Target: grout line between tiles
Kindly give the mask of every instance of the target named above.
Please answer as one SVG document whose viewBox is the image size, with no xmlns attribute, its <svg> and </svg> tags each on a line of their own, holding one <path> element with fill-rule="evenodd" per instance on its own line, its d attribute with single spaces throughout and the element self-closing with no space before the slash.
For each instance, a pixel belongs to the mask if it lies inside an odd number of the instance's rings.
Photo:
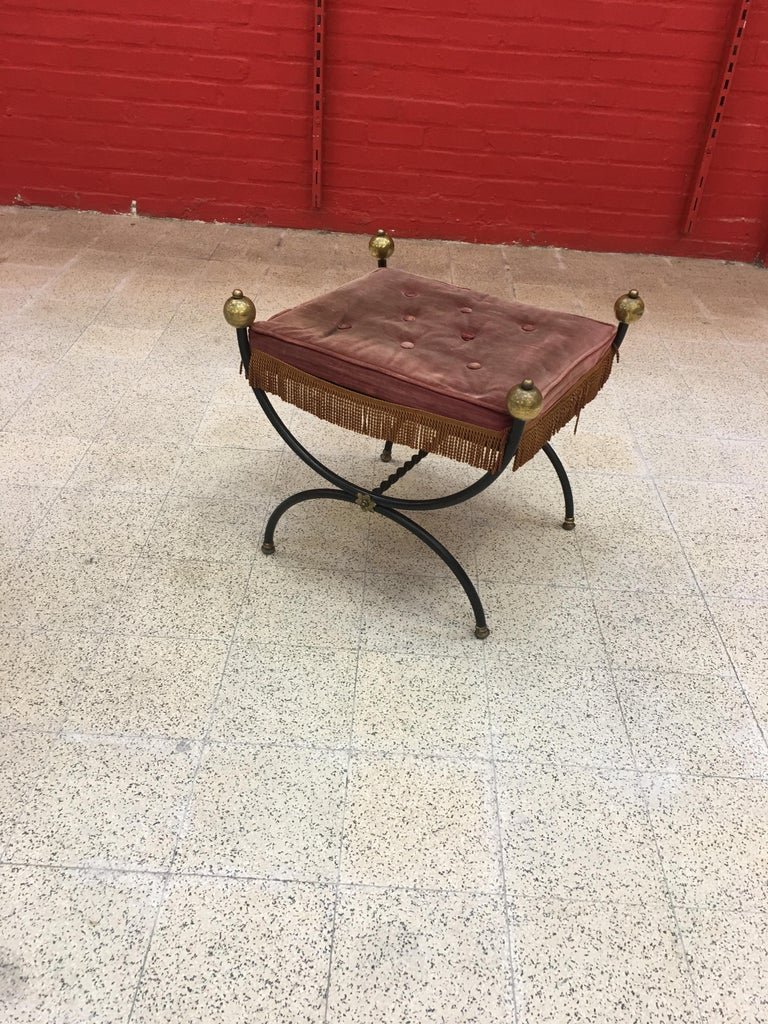
<svg viewBox="0 0 768 1024">
<path fill-rule="evenodd" d="M 191 812 L 196 784 L 202 765 L 206 749 L 208 736 L 217 710 L 218 702 L 235 639 L 238 624 L 244 603 L 247 599 L 255 561 L 253 557 L 233 625 L 218 684 L 210 705 L 208 719 L 200 741 L 196 764 L 191 777 L 186 798 L 181 809 L 176 831 L 176 839 L 169 860 L 164 880 L 139 971 L 137 975 L 126 1023 L 131 1024 L 158 922 L 163 909 L 173 876 L 173 868 L 180 844 L 185 836 L 185 831 Z"/>
<path fill-rule="evenodd" d="M 684 544 L 675 530 L 684 558 L 694 580 L 698 594 L 707 610 L 710 621 L 731 667 L 734 676 L 737 681 L 746 705 L 761 738 L 767 754 L 768 754 L 768 737 L 755 711 L 754 707 L 742 682 L 740 675 L 725 641 L 709 602 L 709 598 L 706 592 L 702 587 L 697 575 L 690 563 Z M 654 485 L 660 500 L 665 509 L 674 530 L 674 524 L 662 496 L 654 480 Z M 760 601 L 754 601 L 755 604 L 760 604 Z"/>
<path fill-rule="evenodd" d="M 494 738 L 494 722 L 491 689 L 488 677 L 487 650 L 483 645 L 482 655 L 483 673 L 486 701 L 486 718 L 488 733 L 492 787 L 495 815 L 495 841 L 500 875 L 504 920 L 506 925 L 507 961 L 511 988 L 513 1020 L 517 1023 L 520 1019 L 515 971 L 516 960 L 511 915 L 504 850 L 504 836 L 501 818 L 498 780 Z"/>
<path fill-rule="evenodd" d="M 324 1003 L 323 1021 L 327 1024 L 329 1012 L 338 907 L 341 884 L 342 861 L 344 848 L 349 797 L 350 775 L 353 753 L 353 744 L 360 665 L 360 660 L 362 649 L 365 608 L 366 574 L 362 575 L 362 592 L 358 625 L 358 641 L 354 681 L 351 699 L 350 720 L 345 777 L 345 783 L 339 830 L 339 839 L 331 923 Z"/>
<path fill-rule="evenodd" d="M 656 853 L 679 946 L 682 953 L 683 966 L 696 1006 L 700 1022 L 704 1024 L 704 1013 L 692 968 L 692 961 L 687 948 L 671 884 L 669 878 L 651 808 L 650 793 L 644 789 L 641 793 L 646 814 L 646 818 Z M 671 517 L 655 480 L 651 477 L 653 487 L 666 513 L 689 569 L 701 594 L 698 580 L 693 572 Z M 637 760 L 629 729 L 627 734 L 634 763 L 637 768 Z M 624 711 L 619 689 L 616 684 L 616 692 L 624 720 Z M 714 621 L 710 610 L 710 618 Z M 727 648 L 723 645 L 727 655 Z"/>
</svg>

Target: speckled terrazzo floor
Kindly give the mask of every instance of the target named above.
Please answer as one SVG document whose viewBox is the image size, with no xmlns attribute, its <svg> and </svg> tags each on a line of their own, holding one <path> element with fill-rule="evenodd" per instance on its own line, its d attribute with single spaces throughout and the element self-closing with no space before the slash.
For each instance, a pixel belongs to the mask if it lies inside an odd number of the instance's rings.
<svg viewBox="0 0 768 1024">
<path fill-rule="evenodd" d="M 463 507 L 423 517 L 477 578 L 494 633 L 484 644 L 473 639 L 466 600 L 438 561 L 408 535 L 355 508 L 304 505 L 284 520 L 273 560 L 257 551 L 266 512 L 280 498 L 314 479 L 273 434 L 237 372 L 237 352 L 220 307 L 233 285 L 249 292 L 263 317 L 368 270 L 365 238 L 27 210 L 0 210 L 0 560 L 0 1020 L 17 1024 L 766 1024 L 768 1009 L 768 272 L 743 265 L 426 242 L 398 242 L 397 266 L 520 299 L 610 319 L 614 297 L 639 286 L 650 310 L 623 345 L 621 363 L 602 395 L 555 444 L 573 477 L 579 528 L 563 533 L 558 482 L 542 457 Z M 382 474 L 375 444 L 287 411 L 296 432 L 344 472 L 367 482 Z M 400 486 L 403 494 L 455 485 L 476 475 L 431 456 Z"/>
</svg>

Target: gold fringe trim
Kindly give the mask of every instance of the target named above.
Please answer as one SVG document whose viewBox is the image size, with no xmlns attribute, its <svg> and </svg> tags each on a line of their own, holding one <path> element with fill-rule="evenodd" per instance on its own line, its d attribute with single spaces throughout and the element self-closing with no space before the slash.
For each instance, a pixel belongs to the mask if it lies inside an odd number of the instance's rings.
<svg viewBox="0 0 768 1024">
<path fill-rule="evenodd" d="M 611 347 L 594 367 L 579 379 L 575 384 L 554 406 L 541 416 L 529 422 L 524 432 L 516 454 L 513 469 L 517 470 L 534 456 L 546 443 L 590 402 L 595 398 L 609 378 L 617 352 Z"/>
<path fill-rule="evenodd" d="M 330 423 L 367 436 L 440 455 L 486 471 L 496 472 L 505 446 L 508 431 L 497 432 L 427 412 L 376 399 L 341 387 L 302 371 L 258 350 L 253 350 L 249 366 L 249 385 L 279 396 L 283 400 Z"/>
<path fill-rule="evenodd" d="M 249 383 L 323 420 L 357 433 L 446 457 L 489 472 L 497 472 L 509 430 L 497 432 L 431 413 L 380 400 L 343 388 L 291 366 L 256 349 L 251 356 L 249 368 Z M 524 432 L 512 468 L 516 470 L 529 460 L 598 394 L 610 376 L 616 352 L 610 347 L 595 367 L 586 374 L 545 414 L 529 422 Z"/>
</svg>

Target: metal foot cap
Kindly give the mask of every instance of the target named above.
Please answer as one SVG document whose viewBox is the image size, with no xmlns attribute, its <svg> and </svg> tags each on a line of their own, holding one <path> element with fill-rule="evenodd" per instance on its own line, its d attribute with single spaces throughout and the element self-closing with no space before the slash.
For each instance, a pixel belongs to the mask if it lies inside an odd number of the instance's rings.
<svg viewBox="0 0 768 1024">
<path fill-rule="evenodd" d="M 562 525 L 562 528 L 567 531 L 571 531 L 575 529 L 576 525 L 573 517 L 566 517 Z"/>
<path fill-rule="evenodd" d="M 392 461 L 392 456 L 388 453 L 383 452 L 380 456 L 380 460 L 384 463 L 388 463 Z"/>
<path fill-rule="evenodd" d="M 487 638 L 490 633 L 490 629 L 486 626 L 481 626 L 477 625 L 474 632 L 475 637 L 482 640 Z"/>
<path fill-rule="evenodd" d="M 275 551 L 275 547 L 274 543 L 263 542 L 261 549 L 264 554 L 267 555 L 273 554 Z"/>
</svg>

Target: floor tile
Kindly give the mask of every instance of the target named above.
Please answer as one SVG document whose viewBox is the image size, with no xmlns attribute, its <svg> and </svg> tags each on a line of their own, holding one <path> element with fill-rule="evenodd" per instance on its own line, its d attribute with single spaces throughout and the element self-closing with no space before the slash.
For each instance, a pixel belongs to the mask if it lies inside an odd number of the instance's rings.
<svg viewBox="0 0 768 1024">
<path fill-rule="evenodd" d="M 62 634 L 14 630 L 6 632 L 0 641 L 0 729 L 30 729 L 55 732 L 62 728 L 72 704 L 81 688 L 97 643 L 93 637 L 74 633 Z"/>
<path fill-rule="evenodd" d="M 173 880 L 155 931 L 139 991 L 132 1024 L 170 1024 L 183 1021 L 204 1021 L 208 1024 L 322 1024 L 330 954 L 333 895 L 329 889 L 297 884 L 290 885 L 239 880 L 180 879 Z"/>
<path fill-rule="evenodd" d="M 637 532 L 670 533 L 671 529 L 667 513 L 651 481 L 596 474 L 590 474 L 574 478 L 575 514 L 579 537 L 596 536 L 602 539 L 628 537 Z"/>
<path fill-rule="evenodd" d="M 673 901 L 679 905 L 733 907 L 760 906 L 768 902 L 768 785 L 767 781 L 717 778 L 693 778 L 675 775 L 647 777 L 651 817 Z"/>
<path fill-rule="evenodd" d="M 380 464 L 373 448 L 373 452 L 342 450 L 329 458 L 320 458 L 324 465 L 331 471 L 355 485 L 371 489 L 378 484 L 381 474 L 378 468 Z M 329 487 L 328 482 L 289 451 L 284 454 L 275 479 L 272 495 L 274 505 L 297 492 L 310 489 Z M 319 503 L 314 506 L 316 514 L 321 518 L 327 515 L 335 506 L 328 503 Z M 279 526 L 276 535 L 276 543 L 282 543 L 285 527 Z M 368 516 L 356 507 L 353 511 L 358 512 L 361 524 L 367 524 Z M 313 507 L 310 503 L 305 514 L 311 514 Z M 285 523 L 290 530 L 290 520 Z M 313 453 L 319 456 L 313 445 Z M 377 447 L 381 442 L 373 442 Z"/>
<path fill-rule="evenodd" d="M 335 569 L 348 572 L 361 572 L 365 570 L 370 521 L 370 517 L 355 505 L 332 500 L 313 500 L 291 508 L 281 519 L 275 533 L 275 541 L 281 563 L 297 571 L 306 566 Z M 273 500 L 275 507 L 283 495 L 282 487 Z M 260 547 L 263 537 L 263 528 L 259 531 L 258 541 Z M 260 526 L 266 527 L 266 513 Z"/>
<path fill-rule="evenodd" d="M 161 442 L 116 438 L 108 438 L 94 442 L 68 483 L 73 488 L 97 488 L 116 491 L 133 491 L 163 495 L 167 493 L 183 459 L 183 449 L 177 444 Z"/>
<path fill-rule="evenodd" d="M 206 410 L 207 402 L 197 397 L 192 398 L 163 395 L 161 400 L 129 390 L 113 408 L 100 433 L 99 441 L 149 442 L 175 444 L 185 444 L 193 439 Z"/>
<path fill-rule="evenodd" d="M 492 633 L 485 646 L 490 650 L 521 651 L 527 660 L 563 661 L 583 666 L 604 664 L 606 657 L 605 650 L 591 596 L 585 591 L 576 588 L 527 586 L 510 582 L 487 582 L 482 585 L 481 592 Z"/>
<path fill-rule="evenodd" d="M 473 659 L 424 655 L 389 654 L 365 650 L 360 656 L 356 691 L 353 745 L 363 750 L 478 756 L 488 756 L 489 750 L 486 689 L 481 664 Z"/>
<path fill-rule="evenodd" d="M 4 422 L 8 421 L 29 398 L 50 373 L 55 365 L 52 355 L 46 352 L 39 353 L 17 348 L 9 345 L 18 345 L 18 338 L 7 334 L 0 320 L 0 344 L 2 351 L 3 374 L 0 380 L 0 408 Z"/>
<path fill-rule="evenodd" d="M 16 433 L 46 437 L 70 437 L 91 440 L 99 434 L 113 410 L 117 401 L 117 395 L 104 397 L 100 394 L 89 395 L 85 392 L 75 395 L 62 391 L 50 396 L 37 390 L 16 411 L 6 425 L 8 430 Z"/>
<path fill-rule="evenodd" d="M 451 269 L 451 279 L 455 285 L 508 299 L 512 297 L 513 278 L 505 259 L 504 247 L 493 245 L 475 245 L 459 242 L 449 242 L 448 247 Z"/>
<path fill-rule="evenodd" d="M 702 590 L 708 596 L 742 598 L 768 602 L 768 528 L 763 536 L 745 537 L 723 536 L 715 534 L 703 534 L 683 539 L 682 543 L 688 560 Z"/>
<path fill-rule="evenodd" d="M 261 507 L 225 498 L 199 498 L 172 494 L 164 502 L 162 510 L 155 520 L 147 542 L 146 553 L 150 557 L 199 559 L 211 561 L 229 561 L 248 560 L 260 549 L 266 512 Z"/>
<path fill-rule="evenodd" d="M 694 987 L 702 1009 L 702 1016 L 706 1024 L 717 1022 L 724 1024 L 761 1024 L 768 1015 L 768 995 L 764 981 L 768 973 L 768 913 L 765 909 L 750 911 L 715 911 L 700 909 L 678 909 L 677 915 L 692 974 Z"/>
<path fill-rule="evenodd" d="M 189 559 L 160 559 L 147 555 L 139 558 L 114 610 L 111 622 L 113 628 L 121 632 L 137 635 L 227 640 L 231 638 L 246 588 L 250 567 L 247 559 L 230 563 L 220 563 Z"/>
<path fill-rule="evenodd" d="M 758 604 L 741 601 L 709 598 L 709 602 L 715 621 L 754 713 L 760 723 L 764 736 L 768 739 L 768 646 L 765 641 L 768 634 L 768 604 Z"/>
<path fill-rule="evenodd" d="M 574 533 L 561 530 L 557 531 L 543 527 L 510 527 L 508 518 L 500 516 L 479 521 L 477 532 L 477 551 L 478 575 L 483 580 L 545 586 L 583 587 L 587 584 L 584 568 Z"/>
<path fill-rule="evenodd" d="M 355 650 L 333 650 L 289 644 L 257 644 L 235 643 L 228 659 L 217 706 L 210 731 L 210 738 L 221 741 L 303 744 L 338 748 L 348 746 L 350 738 L 357 658 Z"/>
<path fill-rule="evenodd" d="M 0 986 L 0 1005 L 9 1024 L 39 1024 L 43 1021 L 71 1022 L 88 1020 L 94 1024 L 110 1024 L 127 1020 L 160 896 L 161 880 L 153 876 L 46 870 L 23 867 L 4 867 L 0 869 L 0 897 L 3 907 L 3 968 Z"/>
<path fill-rule="evenodd" d="M 387 520 L 383 516 L 375 515 L 371 519 L 368 553 L 368 572 L 387 574 L 408 574 L 415 573 L 422 576 L 434 576 L 452 580 L 451 573 L 443 561 L 437 556 L 418 538 L 399 525 Z M 474 577 L 476 570 L 476 549 L 474 515 L 467 505 L 454 508 L 407 516 L 438 540 L 459 561 L 470 576 Z"/>
<path fill-rule="evenodd" d="M 768 775 L 768 750 L 738 683 L 731 676 L 691 675 L 637 671 L 617 672 L 615 678 L 638 767 L 642 770 L 741 776 Z"/>
<path fill-rule="evenodd" d="M 700 1019 L 673 918 L 665 906 L 655 903 L 634 907 L 606 904 L 560 903 L 539 904 L 531 900 L 517 900 L 513 907 L 512 927 L 518 1019 L 521 1024 L 597 1024 L 699 1024 Z"/>
<path fill-rule="evenodd" d="M 608 431 L 600 432 L 602 395 L 593 414 L 592 407 L 584 411 L 576 434 L 563 431 L 557 438 L 555 443 L 559 456 L 570 472 L 593 471 L 600 473 L 619 474 L 627 476 L 644 476 L 644 466 L 641 456 L 631 435 L 629 425 L 622 414 L 619 422 L 613 419 L 605 426 L 618 428 L 617 434 Z"/>
<path fill-rule="evenodd" d="M 201 738 L 206 728 L 223 669 L 227 645 L 220 641 L 185 639 L 179 640 L 111 635 L 92 640 L 89 664 L 80 672 L 78 689 L 72 694 L 66 713 L 67 732 L 103 734 L 127 734 L 176 738 Z"/>
<path fill-rule="evenodd" d="M 0 857 L 16 822 L 21 813 L 38 777 L 45 772 L 55 743 L 53 736 L 25 732 L 9 732 L 0 734 Z"/>
<path fill-rule="evenodd" d="M 206 749 L 196 783 L 184 834 L 173 869 L 183 872 L 228 874 L 308 881 L 336 881 L 346 775 L 347 754 L 280 747 L 259 748 L 214 746 Z"/>
<path fill-rule="evenodd" d="M 47 509 L 44 522 L 37 528 L 30 541 L 32 551 L 60 551 L 75 554 L 117 556 L 138 555 L 146 541 L 152 526 L 160 510 L 160 498 L 156 496 L 110 491 L 84 491 L 65 489 Z"/>
<path fill-rule="evenodd" d="M 9 626 L 37 629 L 87 630 L 105 628 L 112 614 L 114 605 L 127 581 L 134 561 L 132 557 L 110 557 L 59 552 L 42 557 L 39 552 L 29 550 L 18 555 L 13 562 L 7 562 L 2 565 L 4 585 L 0 598 L 0 619 Z"/>
<path fill-rule="evenodd" d="M 500 882 L 491 773 L 488 764 L 423 758 L 356 755 L 351 762 L 341 873 L 343 883 L 497 892 Z"/>
<path fill-rule="evenodd" d="M 134 360 L 138 362 L 143 361 L 156 344 L 162 333 L 160 328 L 148 329 L 137 328 L 133 330 L 121 331 L 117 339 L 114 329 L 107 325 L 95 322 L 87 327 L 69 351 L 74 355 L 109 357 Z"/>
<path fill-rule="evenodd" d="M 54 488 L 30 487 L 3 483 L 2 487 L 3 499 L 3 514 L 0 518 L 0 549 L 20 549 L 25 547 L 33 533 L 43 519 L 47 510 L 59 492 Z"/>
<path fill-rule="evenodd" d="M 633 768 L 633 761 L 612 676 L 606 669 L 556 663 L 547 663 L 510 656 L 500 651 L 489 649 L 486 658 L 486 669 L 490 694 L 493 741 L 496 758 L 531 763 L 556 763 L 608 768 Z"/>
<path fill-rule="evenodd" d="M 708 603 L 711 609 L 713 617 L 737 672 L 741 675 L 760 676 L 768 679 L 768 648 L 765 643 L 765 638 L 768 633 L 768 604 L 759 604 L 733 600 L 709 599 Z"/>
<path fill-rule="evenodd" d="M 606 899 L 633 905 L 664 897 L 663 879 L 642 793 L 634 773 L 574 768 L 525 767 L 498 763 L 497 770 L 507 892 L 519 896 L 597 901 Z"/>
<path fill-rule="evenodd" d="M 397 891 L 376 892 L 345 889 L 339 895 L 327 1018 L 329 1024 L 387 1024 L 431 1020 L 454 1024 L 506 1024 L 514 1018 L 506 921 L 499 897 L 442 893 L 438 894 Z"/>
<path fill-rule="evenodd" d="M 714 484 L 707 482 L 674 481 L 660 485 L 660 493 L 674 526 L 681 536 L 695 536 L 700 533 L 723 536 L 729 538 L 748 535 L 765 537 L 768 533 L 768 493 L 765 489 L 729 484 Z"/>
<path fill-rule="evenodd" d="M 9 861 L 126 870 L 133 868 L 160 870 L 169 867 L 198 752 L 195 746 L 185 742 L 177 745 L 174 741 L 98 740 L 85 738 L 59 741 L 52 750 L 44 772 L 38 778 L 11 833 L 4 857 Z"/>
<path fill-rule="evenodd" d="M 230 448 L 252 450 L 284 450 L 285 444 L 261 411 L 252 394 L 249 403 L 235 406 L 214 403 L 208 406 L 196 432 L 194 441 L 195 447 Z"/>
<path fill-rule="evenodd" d="M 475 620 L 468 598 L 454 578 L 438 579 L 433 577 L 369 574 L 366 580 L 364 619 L 362 634 L 363 646 L 370 650 L 419 654 L 455 654 L 477 659 L 482 658 L 482 646 L 474 636 Z"/>
<path fill-rule="evenodd" d="M 59 488 L 65 484 L 84 456 L 88 447 L 87 441 L 76 437 L 64 437 L 50 438 L 34 435 L 21 435 L 0 431 L 0 478 L 16 485 Z"/>
<path fill-rule="evenodd" d="M 206 497 L 254 503 L 263 502 L 271 494 L 281 454 L 273 451 L 250 451 L 239 449 L 201 448 L 189 448 L 182 464 L 173 482 L 173 491 L 178 494 L 186 494 L 197 498 Z"/>
<path fill-rule="evenodd" d="M 600 590 L 634 590 L 676 593 L 696 593 L 696 583 L 679 540 L 674 535 L 645 532 L 610 538 L 589 535 L 578 541 L 590 586 Z"/>
<path fill-rule="evenodd" d="M 656 480 L 690 480 L 729 483 L 736 481 L 745 486 L 759 486 L 766 478 L 766 459 L 768 455 L 762 442 L 729 440 L 715 437 L 686 438 L 653 434 L 639 437 L 638 442 L 642 450 L 645 461 Z"/>
<path fill-rule="evenodd" d="M 559 542 L 565 535 L 562 526 L 565 511 L 563 495 L 558 479 L 545 455 L 539 453 L 518 472 L 507 470 L 503 476 L 471 501 L 479 526 L 487 520 L 507 522 L 509 529 L 531 530 L 533 535 L 537 537 L 547 532 Z M 580 480 L 573 479 L 574 494 L 578 507 L 581 491 Z M 472 481 L 462 478 L 464 485 Z M 586 487 L 592 486 L 586 481 Z"/>
<path fill-rule="evenodd" d="M 14 943 L 10 1021 L 125 1024 L 137 979 L 142 986 L 131 1023 L 212 1022 L 511 1021 L 496 791 L 501 790 L 518 953 L 517 1024 L 762 1023 L 767 864 L 768 612 L 768 367 L 764 270 L 712 261 L 411 240 L 397 241 L 396 265 L 488 291 L 610 319 L 612 297 L 637 283 L 651 312 L 633 329 L 608 387 L 554 443 L 572 478 L 578 530 L 564 534 L 561 485 L 543 453 L 463 506 L 417 518 L 455 553 L 479 588 L 492 633 L 480 643 L 468 599 L 444 565 L 405 530 L 340 503 L 306 502 L 278 525 L 274 558 L 259 553 L 266 516 L 288 494 L 325 485 L 275 434 L 238 369 L 238 352 L 219 310 L 235 284 L 254 296 L 262 318 L 370 270 L 366 236 L 0 207 L 0 363 L 0 475 L 4 498 L 0 540 L 0 859 L 21 842 L 26 860 L 168 871 L 181 829 L 199 870 L 308 879 L 277 884 L 174 875 L 143 981 L 139 971 L 157 894 L 87 868 L 33 867 Z M 378 461 L 382 443 L 326 423 L 274 398 L 281 417 L 322 462 L 359 486 L 373 487 L 413 453 L 399 445 L 389 466 Z M 401 497 L 442 496 L 476 481 L 478 470 L 431 455 L 392 490 Z M 682 958 L 658 886 L 659 847 L 689 961 Z M 345 830 L 333 815 L 345 790 L 334 771 L 352 757 Z M 203 739 L 212 745 L 196 791 L 192 784 Z M 330 930 L 335 899 L 338 926 L 331 965 Z M 691 1016 L 691 975 L 702 1013 Z M 319 239 L 328 265 L 312 265 Z"/>
<path fill-rule="evenodd" d="M 279 553 L 268 558 L 258 555 L 238 623 L 237 640 L 274 644 L 276 637 L 285 646 L 308 643 L 314 646 L 349 649 L 358 647 L 363 587 L 362 574 L 310 568 L 302 569 L 282 564 Z"/>
<path fill-rule="evenodd" d="M 700 596 L 635 592 L 594 591 L 594 598 L 610 661 L 615 669 L 636 669 L 669 672 L 693 672 L 703 674 L 727 672 L 729 668 L 727 656 L 706 604 Z"/>
</svg>

